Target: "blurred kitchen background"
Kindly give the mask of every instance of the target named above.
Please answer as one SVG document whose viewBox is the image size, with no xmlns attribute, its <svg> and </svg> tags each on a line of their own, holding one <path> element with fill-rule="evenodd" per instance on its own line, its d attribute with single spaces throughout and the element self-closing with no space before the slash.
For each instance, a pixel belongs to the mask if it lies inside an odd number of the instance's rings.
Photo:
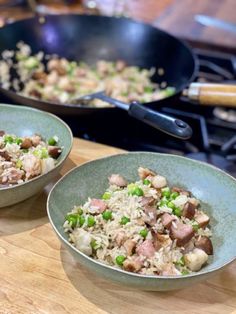
<svg viewBox="0 0 236 314">
<path fill-rule="evenodd" d="M 16 20 L 30 17 L 34 15 L 78 13 L 96 14 L 114 16 L 124 16 L 149 23 L 187 41 L 193 49 L 198 58 L 200 66 L 195 81 L 222 83 L 235 83 L 236 77 L 236 0 L 126 0 L 88 0 L 46 1 L 0 0 L 0 25 L 3 26 Z M 82 138 L 131 150 L 143 150 L 179 154 L 206 161 L 215 165 L 231 173 L 236 176 L 236 111 L 232 109 L 193 106 L 187 101 L 182 96 L 174 106 L 166 106 L 157 110 L 179 117 L 189 123 L 193 127 L 194 134 L 190 141 L 183 141 L 173 138 L 129 117 L 126 113 L 120 112 L 120 115 L 114 112 L 114 116 L 104 117 L 103 115 L 87 116 L 65 119 L 73 129 L 74 135 Z M 122 129 L 120 126 L 122 120 Z"/>
</svg>

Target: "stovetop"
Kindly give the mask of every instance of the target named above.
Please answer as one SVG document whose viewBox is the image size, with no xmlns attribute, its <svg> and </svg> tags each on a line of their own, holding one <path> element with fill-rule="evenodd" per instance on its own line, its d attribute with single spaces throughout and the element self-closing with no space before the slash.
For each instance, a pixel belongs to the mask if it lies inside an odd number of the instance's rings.
<svg viewBox="0 0 236 314">
<path fill-rule="evenodd" d="M 174 138 L 152 128 L 128 116 L 126 112 L 116 110 L 105 114 L 100 112 L 92 115 L 73 118 L 63 118 L 71 127 L 74 135 L 88 140 L 106 144 L 132 151 L 147 151 L 167 153 L 180 155 L 204 161 L 212 164 L 222 169 L 236 177 L 236 111 L 226 109 L 202 107 L 189 102 L 183 97 L 178 100 L 173 104 L 158 109 L 159 111 L 170 114 L 187 122 L 193 128 L 193 137 L 189 140 L 185 141 Z M 200 61 L 200 67 L 198 76 L 195 81 L 210 82 L 218 82 L 231 83 L 236 80 L 236 57 L 228 54 L 217 52 L 195 49 L 195 53 L 197 54 Z"/>
<path fill-rule="evenodd" d="M 104 115 L 89 116 L 67 121 L 73 129 L 74 135 L 90 140 L 118 147 L 132 151 L 147 151 L 167 153 L 180 155 L 204 161 L 212 164 L 222 169 L 236 177 L 236 111 L 231 109 L 219 108 L 210 108 L 204 107 L 191 103 L 182 97 L 173 104 L 158 109 L 159 111 L 170 114 L 187 122 L 193 128 L 193 137 L 189 140 L 185 141 L 174 138 L 156 130 L 128 116 L 126 112 L 116 112 Z M 208 82 L 218 82 L 231 83 L 235 81 L 236 77 L 236 57 L 225 53 L 194 49 L 200 60 L 200 67 L 198 76 L 195 81 Z"/>
</svg>

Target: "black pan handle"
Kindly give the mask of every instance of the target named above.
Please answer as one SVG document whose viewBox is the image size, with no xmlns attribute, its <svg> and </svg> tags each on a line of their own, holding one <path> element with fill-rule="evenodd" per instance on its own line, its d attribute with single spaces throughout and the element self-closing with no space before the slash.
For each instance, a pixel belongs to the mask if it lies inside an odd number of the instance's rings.
<svg viewBox="0 0 236 314">
<path fill-rule="evenodd" d="M 187 139 L 191 138 L 192 134 L 192 130 L 190 126 L 188 124 L 181 120 L 158 112 L 147 108 L 136 102 L 132 102 L 134 103 L 131 103 L 128 111 L 129 115 L 139 120 L 140 120 L 153 127 L 168 134 L 181 139 Z"/>
<path fill-rule="evenodd" d="M 188 124 L 181 120 L 172 117 L 147 108 L 143 106 L 137 102 L 133 102 L 129 105 L 118 100 L 108 96 L 102 92 L 98 92 L 87 96 L 87 99 L 99 99 L 109 103 L 115 106 L 124 110 L 128 111 L 129 115 L 157 129 L 172 136 L 182 139 L 189 139 L 192 135 L 192 129 Z"/>
</svg>

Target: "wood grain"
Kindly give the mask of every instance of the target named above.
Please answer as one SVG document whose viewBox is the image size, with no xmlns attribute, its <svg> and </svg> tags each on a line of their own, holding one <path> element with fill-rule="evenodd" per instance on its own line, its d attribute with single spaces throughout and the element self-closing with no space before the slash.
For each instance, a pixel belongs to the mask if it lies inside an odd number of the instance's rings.
<svg viewBox="0 0 236 314">
<path fill-rule="evenodd" d="M 128 288 L 111 283 L 88 272 L 75 262 L 73 258 L 62 248 L 48 221 L 46 213 L 46 197 L 51 185 L 41 193 L 20 204 L 0 210 L 0 314 L 7 314 L 45 314 L 76 313 L 80 314 L 99 313 L 133 313 L 138 314 L 151 313 L 192 313 L 212 313 L 223 314 L 236 313 L 236 263 L 232 264 L 212 279 L 184 290 L 166 293 L 134 291 Z M 122 152 L 119 149 L 75 139 L 73 149 L 62 172 L 63 174 L 76 165 L 102 156 Z"/>
</svg>

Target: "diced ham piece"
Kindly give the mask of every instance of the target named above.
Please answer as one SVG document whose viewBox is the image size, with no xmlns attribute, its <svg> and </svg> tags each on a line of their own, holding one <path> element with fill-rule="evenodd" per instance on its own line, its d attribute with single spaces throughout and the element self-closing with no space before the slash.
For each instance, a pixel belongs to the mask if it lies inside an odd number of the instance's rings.
<svg viewBox="0 0 236 314">
<path fill-rule="evenodd" d="M 145 214 L 146 214 L 144 218 L 144 221 L 151 226 L 155 225 L 155 224 L 157 220 L 157 209 L 155 207 L 147 206 L 149 205 L 145 206 Z"/>
<path fill-rule="evenodd" d="M 117 174 L 112 174 L 108 179 L 110 184 L 112 185 L 116 185 L 120 187 L 124 187 L 127 186 L 127 182 L 121 175 Z"/>
<path fill-rule="evenodd" d="M 161 234 L 152 230 L 153 243 L 156 250 L 158 251 L 160 248 L 165 247 L 169 245 L 171 245 L 172 241 L 169 236 L 168 234 Z"/>
<path fill-rule="evenodd" d="M 193 237 L 194 233 L 194 231 L 191 225 L 189 225 L 178 222 L 177 224 L 176 222 L 174 226 L 172 223 L 170 230 L 170 236 L 172 240 L 176 239 L 177 241 L 177 246 L 183 246 Z"/>
<path fill-rule="evenodd" d="M 137 246 L 136 251 L 138 255 L 141 255 L 149 258 L 153 256 L 155 253 L 155 248 L 152 241 L 148 239 L 146 240 L 141 244 Z"/>
<path fill-rule="evenodd" d="M 103 201 L 99 199 L 92 199 L 90 203 L 91 206 L 97 207 L 100 213 L 104 212 L 106 210 L 107 206 L 107 204 Z"/>
<path fill-rule="evenodd" d="M 208 260 L 208 256 L 203 250 L 196 248 L 191 252 L 190 252 L 184 256 L 185 263 L 188 268 L 193 271 L 199 271 L 202 267 L 207 261 Z"/>
<path fill-rule="evenodd" d="M 143 196 L 141 200 L 141 204 L 144 208 L 146 205 L 152 205 L 155 201 L 155 199 L 154 198 L 150 196 L 151 197 L 147 197 Z"/>
<path fill-rule="evenodd" d="M 198 211 L 195 216 L 194 218 L 197 223 L 198 223 L 199 227 L 203 228 L 207 226 L 208 225 L 210 220 L 209 216 L 208 216 L 204 213 L 202 211 Z"/>
<path fill-rule="evenodd" d="M 168 229 L 170 228 L 172 223 L 176 218 L 174 216 L 167 213 L 164 213 L 161 217 L 161 221 L 164 227 Z"/>
<path fill-rule="evenodd" d="M 166 264 L 164 268 L 161 272 L 161 275 L 164 276 L 172 276 L 181 275 L 181 272 L 175 268 L 175 267 L 172 263 L 170 264 Z"/>
<path fill-rule="evenodd" d="M 189 196 L 190 196 L 190 192 L 185 190 L 178 187 L 173 187 L 172 190 L 172 192 L 177 192 L 184 195 Z"/>
<path fill-rule="evenodd" d="M 138 257 L 136 256 L 129 259 L 126 259 L 123 264 L 123 269 L 127 271 L 134 272 L 138 272 L 142 267 L 143 263 L 141 259 Z"/>
<path fill-rule="evenodd" d="M 115 240 L 116 242 L 119 247 L 125 242 L 127 238 L 124 231 L 121 231 L 116 235 Z"/>
<path fill-rule="evenodd" d="M 138 173 L 141 180 L 142 178 L 142 180 L 149 176 L 155 176 L 156 174 L 155 172 L 147 168 L 139 167 L 138 169 Z"/>
<path fill-rule="evenodd" d="M 196 206 L 190 202 L 187 202 L 184 206 L 183 208 L 182 215 L 183 216 L 191 220 L 194 217 L 195 213 Z"/>
<path fill-rule="evenodd" d="M 213 254 L 213 246 L 211 241 L 208 237 L 204 236 L 201 236 L 200 238 L 195 241 L 195 247 L 200 249 L 204 251 L 206 254 L 211 255 Z"/>
<path fill-rule="evenodd" d="M 0 131 L 0 137 L 1 137 L 5 135 L 5 131 L 1 130 Z"/>
<path fill-rule="evenodd" d="M 132 240 L 129 239 L 125 241 L 123 245 L 126 251 L 128 256 L 132 255 L 135 247 L 136 246 L 136 242 Z"/>
<path fill-rule="evenodd" d="M 199 200 L 195 199 L 197 198 L 191 197 L 187 200 L 194 205 L 196 209 L 198 207 L 200 203 Z"/>
</svg>

